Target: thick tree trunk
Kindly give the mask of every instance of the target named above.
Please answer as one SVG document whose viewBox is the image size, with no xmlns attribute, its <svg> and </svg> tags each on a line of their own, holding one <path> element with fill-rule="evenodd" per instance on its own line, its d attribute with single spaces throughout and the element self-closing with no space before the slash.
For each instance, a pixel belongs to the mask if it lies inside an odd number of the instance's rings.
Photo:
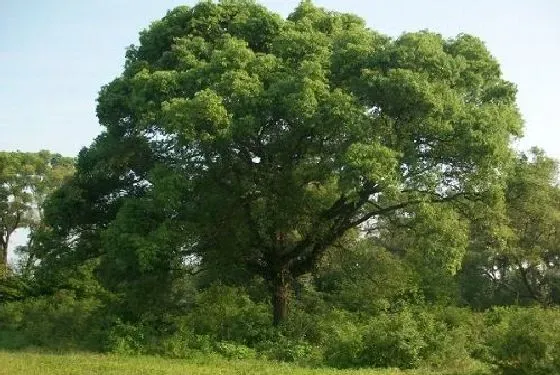
<svg viewBox="0 0 560 375">
<path fill-rule="evenodd" d="M 278 326 L 280 324 L 286 319 L 288 312 L 289 290 L 289 284 L 283 276 L 275 280 L 273 287 L 273 294 L 272 298 L 273 310 L 273 322 L 274 326 Z"/>
</svg>

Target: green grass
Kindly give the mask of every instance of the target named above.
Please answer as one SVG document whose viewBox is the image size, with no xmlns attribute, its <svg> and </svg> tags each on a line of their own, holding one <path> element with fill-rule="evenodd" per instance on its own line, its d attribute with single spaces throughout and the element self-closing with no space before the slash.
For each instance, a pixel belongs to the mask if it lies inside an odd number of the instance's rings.
<svg viewBox="0 0 560 375">
<path fill-rule="evenodd" d="M 288 364 L 256 360 L 238 361 L 229 361 L 212 357 L 203 357 L 186 360 L 173 360 L 150 356 L 137 356 L 131 357 L 125 356 L 81 353 L 77 354 L 49 354 L 30 352 L 0 352 L 0 375 L 88 375 L 92 374 L 115 375 L 209 375 L 220 374 L 247 375 L 255 374 L 294 375 L 415 375 L 457 374 L 455 373 L 440 373 L 418 370 L 413 371 L 385 370 L 351 370 L 313 369 L 303 368 Z"/>
</svg>

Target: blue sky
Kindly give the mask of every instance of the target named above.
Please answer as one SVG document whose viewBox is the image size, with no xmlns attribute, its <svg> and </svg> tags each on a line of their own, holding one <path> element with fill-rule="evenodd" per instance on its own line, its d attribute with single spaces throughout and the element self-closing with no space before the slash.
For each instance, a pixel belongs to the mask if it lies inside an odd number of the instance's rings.
<svg viewBox="0 0 560 375">
<path fill-rule="evenodd" d="M 96 97 L 100 88 L 122 72 L 125 47 L 137 42 L 138 32 L 165 14 L 166 10 L 182 4 L 192 5 L 195 1 L 159 0 L 44 0 L 38 1 L 0 0 L 0 150 L 36 151 L 44 148 L 73 157 L 101 131 L 95 116 Z M 560 0 L 554 0 L 396 0 L 388 1 L 344 0 L 316 0 L 315 3 L 329 9 L 354 13 L 363 17 L 371 28 L 392 36 L 408 31 L 428 29 L 450 37 L 463 32 L 480 36 L 501 63 L 505 78 L 516 83 L 519 89 L 518 102 L 526 122 L 525 137 L 517 146 L 525 149 L 533 144 L 543 148 L 551 155 L 560 159 L 560 122 L 556 113 L 560 102 Z M 262 4 L 286 16 L 300 0 L 261 0 Z"/>
</svg>

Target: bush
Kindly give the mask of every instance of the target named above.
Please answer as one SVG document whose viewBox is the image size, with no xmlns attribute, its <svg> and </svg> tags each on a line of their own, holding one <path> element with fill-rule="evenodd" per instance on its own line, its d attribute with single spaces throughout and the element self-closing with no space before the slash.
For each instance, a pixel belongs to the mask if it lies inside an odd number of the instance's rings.
<svg viewBox="0 0 560 375">
<path fill-rule="evenodd" d="M 157 354 L 167 357 L 184 359 L 199 355 L 210 355 L 214 353 L 228 359 L 250 359 L 256 357 L 256 351 L 242 344 L 230 342 L 219 342 L 208 335 L 196 334 L 191 327 L 180 320 L 176 321 L 175 331 L 171 333 L 158 332 L 155 322 L 143 321 L 135 324 L 125 323 L 118 320 L 112 326 L 107 336 L 105 350 L 120 354 Z"/>
<path fill-rule="evenodd" d="M 224 342 L 218 342 L 214 347 L 216 352 L 224 357 L 228 359 L 252 359 L 256 358 L 256 351 L 244 345 L 240 344 Z"/>
<path fill-rule="evenodd" d="M 10 332 L 14 332 L 23 337 L 29 345 L 34 345 L 56 350 L 65 349 L 81 349 L 100 350 L 100 309 L 102 305 L 98 299 L 92 298 L 77 299 L 72 292 L 62 290 L 52 296 L 30 298 L 24 301 L 5 304 L 0 306 L 0 329 Z"/>
<path fill-rule="evenodd" d="M 324 353 L 325 361 L 331 366 L 339 368 L 358 367 L 388 367 L 411 368 L 417 367 L 422 358 L 422 351 L 427 345 L 423 335 L 420 331 L 414 316 L 409 312 L 405 311 L 400 313 L 390 314 L 381 314 L 364 322 L 356 322 L 344 317 L 341 313 L 329 324 L 332 334 L 326 341 L 324 345 Z"/>
<path fill-rule="evenodd" d="M 146 343 L 147 345 L 145 327 L 141 324 L 136 325 L 124 323 L 119 320 L 117 320 L 110 328 L 105 339 L 104 349 L 107 351 L 120 354 L 139 354 L 147 352 Z"/>
<path fill-rule="evenodd" d="M 270 340 L 259 343 L 257 347 L 259 354 L 270 360 L 289 362 L 294 362 L 303 365 L 319 365 L 322 361 L 322 354 L 319 346 L 313 345 L 305 341 L 286 337 L 279 333 L 275 338 Z"/>
<path fill-rule="evenodd" d="M 20 350 L 30 346 L 30 345 L 27 339 L 21 332 L 13 331 L 6 331 L 0 330 L 0 350 Z"/>
<path fill-rule="evenodd" d="M 363 338 L 364 347 L 360 356 L 360 363 L 362 366 L 385 367 L 412 368 L 417 367 L 422 359 L 422 351 L 427 345 L 425 338 L 420 330 L 416 319 L 410 312 L 405 311 L 397 314 L 382 314 L 371 320 L 365 330 Z"/>
<path fill-rule="evenodd" d="M 487 362 L 494 364 L 503 375 L 547 375 L 560 373 L 560 310 L 556 309 L 526 308 L 500 308 L 489 314 L 488 321 L 490 326 L 485 334 L 486 338 L 487 351 L 483 357 Z"/>
<path fill-rule="evenodd" d="M 196 352 L 206 354 L 211 354 L 214 350 L 214 341 L 209 335 L 195 334 L 193 328 L 182 319 L 178 319 L 176 323 L 176 329 L 172 334 L 162 337 L 159 347 L 155 351 L 156 353 L 173 358 L 189 358 Z"/>
<path fill-rule="evenodd" d="M 360 367 L 361 363 L 361 354 L 364 348 L 363 338 L 362 334 L 364 330 L 363 326 L 355 322 L 351 314 L 341 311 L 334 311 L 322 319 L 321 324 L 321 328 L 325 333 L 325 337 L 323 345 L 323 353 L 325 362 L 330 366 L 338 368 Z"/>
<path fill-rule="evenodd" d="M 194 304 L 187 312 L 180 316 L 164 314 L 158 317 L 151 315 L 143 316 L 140 321 L 132 323 L 124 323 L 119 320 L 112 324 L 106 342 L 107 351 L 129 354 L 155 354 L 175 358 L 189 358 L 200 354 L 209 355 L 213 353 L 229 359 L 254 358 L 257 352 L 250 347 L 271 337 L 273 331 L 270 322 L 269 306 L 253 302 L 243 289 L 215 284 L 195 295 Z"/>
<path fill-rule="evenodd" d="M 471 356 L 473 352 L 479 349 L 481 345 L 481 333 L 484 327 L 481 323 L 483 323 L 482 314 L 476 314 L 468 309 L 451 307 L 435 308 L 429 312 L 425 311 L 416 314 L 419 328 L 422 332 L 427 344 L 422 351 L 423 360 L 421 365 L 438 369 L 451 368 L 465 372 L 471 369 L 476 364 Z"/>
<path fill-rule="evenodd" d="M 7 331 L 15 331 L 21 328 L 24 318 L 24 304 L 21 302 L 12 302 L 10 303 L 0 304 L 0 330 Z"/>
<path fill-rule="evenodd" d="M 270 337 L 272 329 L 270 325 L 271 320 L 270 307 L 265 304 L 259 304 L 252 301 L 243 289 L 216 284 L 201 293 L 196 300 L 196 305 L 183 321 L 192 328 L 196 334 L 208 335 L 216 341 L 234 342 L 243 344 L 251 347 L 257 343 L 266 340 Z"/>
<path fill-rule="evenodd" d="M 471 343 L 471 338 L 476 339 L 477 334 L 470 330 L 481 328 L 470 325 L 474 315 L 467 310 L 454 309 L 449 311 L 443 310 L 436 314 L 422 310 L 414 311 L 406 310 L 396 313 L 383 313 L 376 316 L 360 319 L 357 315 L 343 312 L 335 312 L 325 317 L 320 324 L 325 334 L 323 345 L 325 362 L 330 366 L 340 368 L 363 367 L 396 367 L 404 369 L 422 366 L 440 368 L 446 367 L 463 368 L 472 367 L 473 362 L 470 356 L 473 347 L 478 347 L 475 343 Z"/>
<path fill-rule="evenodd" d="M 307 312 L 297 306 L 292 306 L 289 314 L 286 320 L 278 327 L 280 334 L 293 341 L 302 342 L 308 342 L 312 344 L 317 345 L 323 341 L 325 333 L 319 323 L 321 320 L 321 314 L 316 312 L 312 313 Z"/>
</svg>

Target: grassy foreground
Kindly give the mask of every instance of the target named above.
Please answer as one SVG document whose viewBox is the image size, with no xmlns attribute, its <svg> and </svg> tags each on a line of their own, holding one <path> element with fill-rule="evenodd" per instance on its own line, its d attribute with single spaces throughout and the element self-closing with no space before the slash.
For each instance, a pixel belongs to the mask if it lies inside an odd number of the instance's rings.
<svg viewBox="0 0 560 375">
<path fill-rule="evenodd" d="M 224 374 L 241 375 L 262 374 L 289 375 L 395 375 L 442 375 L 447 373 L 436 373 L 419 370 L 412 371 L 386 370 L 351 370 L 311 369 L 301 368 L 288 364 L 254 360 L 242 361 L 230 361 L 213 358 L 202 358 L 190 360 L 173 360 L 147 356 L 132 357 L 113 355 L 91 354 L 44 354 L 28 352 L 0 352 L 0 375 L 88 375 L 92 374 L 117 375 L 205 375 Z"/>
</svg>

